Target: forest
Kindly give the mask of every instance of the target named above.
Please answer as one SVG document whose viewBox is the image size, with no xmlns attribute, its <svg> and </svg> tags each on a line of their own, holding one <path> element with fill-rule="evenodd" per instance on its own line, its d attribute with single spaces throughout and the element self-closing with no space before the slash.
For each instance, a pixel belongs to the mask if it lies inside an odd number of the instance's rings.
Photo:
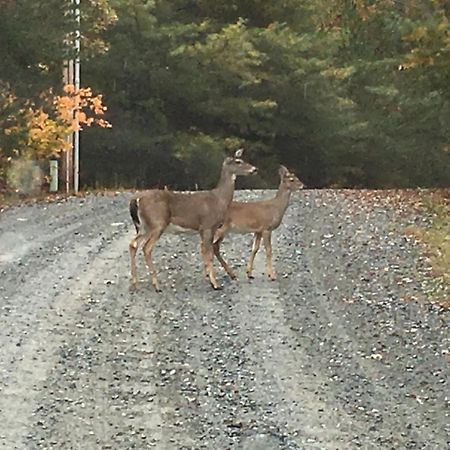
<svg viewBox="0 0 450 450">
<path fill-rule="evenodd" d="M 450 185 L 450 4 L 447 0 L 227 0 L 81 0 L 81 90 L 63 84 L 62 71 L 63 63 L 74 56 L 74 3 L 69 0 L 0 0 L 0 188 L 19 185 L 20 171 L 31 160 L 46 168 L 47 161 L 68 151 L 67 138 L 77 127 L 81 129 L 81 186 L 87 188 L 140 188 L 166 185 L 174 189 L 209 188 L 215 184 L 222 158 L 242 146 L 248 160 L 259 167 L 259 176 L 241 181 L 240 187 L 274 187 L 279 163 L 293 170 L 308 187 L 373 188 L 441 187 Z"/>
</svg>

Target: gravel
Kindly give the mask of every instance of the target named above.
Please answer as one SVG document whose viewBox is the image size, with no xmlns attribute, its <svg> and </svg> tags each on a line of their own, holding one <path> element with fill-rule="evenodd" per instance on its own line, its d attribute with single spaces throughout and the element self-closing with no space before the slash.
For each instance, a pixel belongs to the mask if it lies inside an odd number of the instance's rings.
<svg viewBox="0 0 450 450">
<path fill-rule="evenodd" d="M 450 447 L 449 390 L 449 312 L 426 300 L 430 272 L 420 246 L 405 236 L 404 227 L 423 224 L 429 219 L 390 201 L 392 194 L 366 191 L 305 190 L 294 196 L 281 227 L 273 233 L 274 262 L 279 280 L 270 281 L 265 278 L 263 251 L 255 259 L 255 280 L 245 279 L 245 264 L 250 252 L 251 235 L 228 235 L 222 248 L 239 275 L 239 281 L 229 281 L 216 263 L 223 290 L 213 292 L 202 273 L 198 237 L 163 236 L 153 252 L 163 293 L 154 293 L 139 252 L 138 267 L 140 278 L 136 292 L 129 290 L 128 242 L 134 231 L 127 212 L 129 193 L 88 197 L 7 209 L 0 216 L 0 449 L 262 449 L 444 449 Z M 273 192 L 237 192 L 239 198 L 270 196 Z"/>
</svg>

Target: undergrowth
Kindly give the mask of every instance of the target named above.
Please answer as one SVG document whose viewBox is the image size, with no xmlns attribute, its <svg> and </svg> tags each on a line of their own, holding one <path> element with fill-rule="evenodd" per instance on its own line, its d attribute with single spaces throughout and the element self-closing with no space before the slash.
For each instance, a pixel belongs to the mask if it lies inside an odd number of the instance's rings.
<svg viewBox="0 0 450 450">
<path fill-rule="evenodd" d="M 439 303 L 450 309 L 450 198 L 448 192 L 439 191 L 430 194 L 424 195 L 421 202 L 426 211 L 429 213 L 431 218 L 429 226 L 425 228 L 417 229 L 414 234 L 425 244 L 429 260 L 431 264 L 434 281 L 431 288 L 431 293 L 434 297 L 439 299 Z"/>
</svg>

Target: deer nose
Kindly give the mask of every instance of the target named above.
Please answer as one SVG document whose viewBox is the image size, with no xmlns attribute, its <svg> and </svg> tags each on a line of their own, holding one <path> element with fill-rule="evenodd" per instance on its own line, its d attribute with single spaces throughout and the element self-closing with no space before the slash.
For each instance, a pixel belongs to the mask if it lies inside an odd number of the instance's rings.
<svg viewBox="0 0 450 450">
<path fill-rule="evenodd" d="M 258 170 L 256 167 L 252 167 L 252 169 L 250 171 L 251 174 L 256 174 Z"/>
</svg>

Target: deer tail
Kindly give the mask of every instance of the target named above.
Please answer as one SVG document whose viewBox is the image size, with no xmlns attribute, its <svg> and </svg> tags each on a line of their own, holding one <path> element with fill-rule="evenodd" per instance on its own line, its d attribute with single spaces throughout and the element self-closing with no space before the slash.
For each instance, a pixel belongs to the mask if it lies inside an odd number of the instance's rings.
<svg viewBox="0 0 450 450">
<path fill-rule="evenodd" d="M 131 217 L 137 233 L 139 233 L 141 224 L 140 221 L 138 212 L 139 206 L 139 198 L 132 198 L 130 201 L 129 208 Z"/>
</svg>

